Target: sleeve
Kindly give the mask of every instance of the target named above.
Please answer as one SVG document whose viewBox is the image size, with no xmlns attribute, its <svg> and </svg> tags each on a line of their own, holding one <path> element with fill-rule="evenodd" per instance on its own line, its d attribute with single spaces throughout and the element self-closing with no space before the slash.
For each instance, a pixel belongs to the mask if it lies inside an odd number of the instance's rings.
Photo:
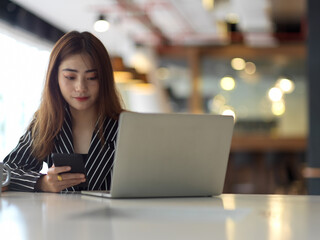
<svg viewBox="0 0 320 240">
<path fill-rule="evenodd" d="M 12 150 L 7 157 L 3 161 L 5 165 L 11 169 L 11 179 L 9 187 L 10 190 L 19 191 L 35 191 L 35 186 L 37 182 L 41 175 L 40 172 L 42 168 L 42 162 L 35 158 L 31 154 L 31 143 L 32 145 L 31 131 L 27 131 L 20 139 L 16 148 Z"/>
</svg>

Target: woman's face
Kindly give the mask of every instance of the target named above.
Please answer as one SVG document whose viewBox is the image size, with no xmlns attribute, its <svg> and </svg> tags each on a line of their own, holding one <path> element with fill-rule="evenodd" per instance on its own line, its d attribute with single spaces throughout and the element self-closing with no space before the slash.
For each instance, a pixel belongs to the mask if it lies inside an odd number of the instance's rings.
<svg viewBox="0 0 320 240">
<path fill-rule="evenodd" d="M 92 63 L 90 56 L 86 54 L 74 54 L 76 55 L 71 55 L 63 60 L 60 65 L 58 71 L 58 81 L 61 93 L 66 102 L 69 104 L 71 111 L 96 111 L 98 95 L 99 95 L 99 85 L 97 69 Z"/>
</svg>

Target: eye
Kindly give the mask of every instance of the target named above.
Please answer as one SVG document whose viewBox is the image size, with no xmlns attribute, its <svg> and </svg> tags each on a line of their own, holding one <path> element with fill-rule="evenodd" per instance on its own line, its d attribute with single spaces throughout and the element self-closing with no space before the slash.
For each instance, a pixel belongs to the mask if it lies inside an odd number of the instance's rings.
<svg viewBox="0 0 320 240">
<path fill-rule="evenodd" d="M 95 76 L 93 77 L 86 78 L 89 80 L 96 80 L 98 78 Z"/>
<path fill-rule="evenodd" d="M 98 79 L 97 74 L 98 73 L 91 73 L 87 75 L 87 80 L 97 80 Z"/>
<path fill-rule="evenodd" d="M 64 75 L 65 78 L 69 80 L 74 80 L 76 78 L 73 76 Z"/>
</svg>

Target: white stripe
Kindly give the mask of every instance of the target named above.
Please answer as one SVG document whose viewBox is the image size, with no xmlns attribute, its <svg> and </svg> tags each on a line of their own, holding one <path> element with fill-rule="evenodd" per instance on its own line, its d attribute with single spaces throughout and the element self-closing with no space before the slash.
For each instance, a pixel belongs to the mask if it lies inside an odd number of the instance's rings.
<svg viewBox="0 0 320 240">
<path fill-rule="evenodd" d="M 13 169 L 15 170 L 19 170 L 19 172 L 13 171 L 11 171 L 12 176 L 13 175 L 16 175 L 20 177 L 23 176 L 36 178 L 34 177 L 40 177 L 41 175 L 40 173 L 36 172 L 30 172 L 33 173 L 33 174 L 28 173 L 23 170 L 19 169 Z"/>
<path fill-rule="evenodd" d="M 72 133 L 71 127 L 69 125 L 68 121 L 65 119 L 64 121 L 66 124 L 70 132 Z"/>
<path fill-rule="evenodd" d="M 30 149 L 32 145 L 34 140 L 33 139 L 32 137 L 31 139 L 31 134 L 30 132 L 29 141 L 30 142 L 28 148 L 24 151 L 23 156 L 26 154 L 27 150 L 29 150 Z M 28 160 L 32 151 L 32 148 L 31 150 L 28 158 Z"/>
<path fill-rule="evenodd" d="M 31 190 L 35 189 L 31 186 L 27 185 L 25 185 L 18 183 L 14 182 L 16 183 L 13 183 L 13 184 L 25 187 L 26 188 L 33 189 Z M 14 189 L 22 191 L 20 190 L 22 189 L 14 188 L 11 187 L 12 185 L 10 187 L 10 189 Z"/>
<path fill-rule="evenodd" d="M 62 136 L 60 136 L 60 138 L 68 154 L 69 153 L 70 153 L 69 149 L 67 148 L 63 140 Z"/>
<path fill-rule="evenodd" d="M 32 165 L 35 166 L 33 165 L 37 166 L 39 162 L 39 161 L 34 158 L 32 158 L 32 161 L 28 164 L 30 165 Z M 30 159 L 31 154 L 29 157 Z M 35 164 L 33 163 L 36 162 Z"/>
<path fill-rule="evenodd" d="M 68 116 L 71 120 L 71 116 L 69 112 L 69 110 L 66 106 L 65 111 L 68 115 Z"/>
<path fill-rule="evenodd" d="M 30 131 L 28 134 L 28 138 L 27 142 L 25 142 L 22 146 L 19 144 L 20 145 L 19 148 L 20 148 L 16 153 L 16 155 L 14 159 L 11 159 L 11 162 L 14 162 L 17 157 L 18 156 L 20 151 L 21 151 L 23 147 L 30 143 L 29 138 L 30 140 L 30 135 L 29 137 Z M 11 158 L 11 153 L 10 156 Z"/>
<path fill-rule="evenodd" d="M 96 144 L 94 149 L 92 151 L 89 157 L 88 156 L 88 160 L 86 164 L 85 167 L 87 167 L 87 163 L 89 162 L 89 160 L 92 156 L 99 144 L 100 144 L 101 140 L 99 140 L 98 144 Z M 98 130 L 92 140 L 90 144 L 89 150 L 91 147 L 91 143 L 92 145 L 94 141 L 98 134 L 99 130 Z M 105 135 L 105 132 L 110 123 L 111 119 L 109 119 L 109 120 L 106 127 L 105 127 L 103 135 Z"/>
<path fill-rule="evenodd" d="M 31 155 L 33 151 L 31 148 L 31 152 L 30 150 L 28 158 L 24 161 L 24 162 L 26 166 L 29 161 L 32 156 L 33 161 L 32 159 L 32 162 L 28 165 L 31 165 L 35 159 L 33 159 L 35 158 Z M 30 143 L 30 145 L 25 151 L 21 159 L 18 164 L 20 164 L 22 160 L 23 159 L 25 154 L 26 154 L 27 150 L 28 150 L 30 149 L 32 145 L 33 139 L 32 139 Z"/>
<path fill-rule="evenodd" d="M 102 148 L 100 150 L 93 162 L 91 161 L 92 163 L 87 173 L 89 175 L 91 171 L 93 166 L 95 165 L 96 161 L 100 159 L 101 160 L 97 167 L 92 175 L 92 178 L 89 180 L 88 185 L 89 186 L 94 178 L 95 178 L 96 171 L 98 170 L 103 161 L 102 161 L 107 153 L 109 152 L 110 146 L 108 146 L 108 148 L 105 152 L 103 156 L 99 158 L 99 157 L 105 146 L 107 142 L 104 142 L 104 144 Z M 112 127 L 109 132 L 108 137 L 106 138 L 107 140 L 109 136 L 116 123 L 115 121 Z M 114 149 L 110 156 L 106 163 L 108 163 L 110 159 L 114 152 Z M 97 177 L 95 182 L 94 185 L 95 186 L 99 178 L 100 177 Z M 102 171 L 106 166 L 106 164 L 102 170 L 100 170 L 101 172 L 99 176 L 101 175 Z M 109 119 L 108 126 L 110 122 L 110 120 Z M 105 132 L 107 128 L 106 126 L 105 130 Z M 91 156 L 93 154 L 92 152 Z M 88 160 L 87 164 L 89 162 Z M 99 142 L 100 144 L 100 139 Z M 99 145 L 98 143 L 97 145 Z"/>
<path fill-rule="evenodd" d="M 30 154 L 28 158 L 26 162 L 25 160 L 25 163 L 22 165 L 21 166 L 27 167 L 29 169 L 36 169 L 40 171 L 40 170 L 42 166 L 40 163 L 40 161 L 34 158 L 33 157 L 31 163 L 28 163 L 29 158 L 30 160 L 31 155 Z"/>
<path fill-rule="evenodd" d="M 71 141 L 68 136 L 67 133 L 66 133 L 64 128 L 62 128 L 63 131 L 71 147 L 71 148 L 73 152 L 73 145 L 72 145 Z"/>
<path fill-rule="evenodd" d="M 99 179 L 104 169 L 105 169 L 109 162 L 111 158 L 112 157 L 115 150 L 113 148 L 113 150 L 108 159 L 103 167 L 100 171 L 100 173 L 96 179 L 96 180 L 92 188 L 94 189 L 94 188 L 97 183 L 97 182 Z M 93 174 L 94 176 L 95 174 L 102 163 L 102 161 L 101 161 L 96 169 L 96 170 Z M 102 158 L 102 160 L 109 151 L 109 148 L 105 153 Z"/>
<path fill-rule="evenodd" d="M 25 142 L 26 138 L 28 138 L 28 137 L 30 133 L 30 131 L 29 131 L 26 133 L 25 134 L 21 140 L 20 139 L 17 145 L 11 152 L 8 158 L 9 159 L 11 159 L 11 156 L 13 152 L 15 152 L 19 147 L 20 149 L 20 145 Z"/>
<path fill-rule="evenodd" d="M 11 177 L 11 179 L 14 179 L 24 182 L 36 183 L 38 179 L 36 181 L 32 180 L 23 179 L 19 178 Z"/>
<path fill-rule="evenodd" d="M 60 143 L 59 145 L 60 153 L 63 153 Z"/>
<path fill-rule="evenodd" d="M 24 174 L 24 175 L 34 177 L 34 175 L 29 175 L 29 174 L 30 172 L 32 173 L 40 176 L 41 174 L 37 172 L 33 171 L 30 171 L 28 174 L 26 171 L 25 171 L 21 169 L 14 163 L 12 164 L 16 167 L 15 168 L 11 167 L 12 166 L 6 164 L 6 166 L 8 166 L 12 172 L 12 174 L 18 174 L 18 173 L 14 171 L 17 170 L 18 170 Z"/>
<path fill-rule="evenodd" d="M 25 150 L 23 153 L 22 157 L 21 157 L 19 162 L 16 164 L 21 164 L 22 159 L 23 160 L 26 153 L 31 147 L 31 142 L 30 144 Z M 27 163 L 30 157 L 30 154 L 27 159 L 26 158 L 25 163 Z"/>
<path fill-rule="evenodd" d="M 108 136 L 105 138 L 108 139 L 109 137 L 109 136 L 111 133 L 113 129 L 116 124 L 116 121 L 114 121 L 114 123 L 112 127 L 109 132 Z"/>
<path fill-rule="evenodd" d="M 32 161 L 28 164 L 33 168 L 34 168 L 38 166 L 40 162 L 34 158 L 32 158 Z M 30 159 L 31 154 L 29 157 Z"/>
<path fill-rule="evenodd" d="M 109 173 L 110 171 L 111 177 L 112 179 L 112 170 L 114 165 L 114 161 L 110 167 L 109 171 L 107 172 L 107 176 Z M 114 152 L 114 151 L 113 150 L 113 152 Z"/>
<path fill-rule="evenodd" d="M 119 128 L 117 128 L 114 134 L 114 135 L 111 140 L 114 141 L 114 139 L 118 132 Z"/>
<path fill-rule="evenodd" d="M 105 182 L 106 188 L 107 190 L 108 182 L 108 178 L 107 177 L 110 171 L 110 179 L 112 179 L 112 170 L 114 165 L 114 161 L 111 166 L 110 167 L 110 168 L 106 174 L 105 178 Z M 101 188 L 101 187 L 103 183 L 104 182 L 102 182 L 99 187 L 100 190 Z"/>
<path fill-rule="evenodd" d="M 93 160 L 90 160 L 92 163 L 88 171 L 86 172 L 89 174 L 94 164 L 99 157 L 99 156 L 103 150 L 103 149 L 107 142 L 104 142 L 103 147 L 102 145 L 102 149 L 101 147 L 100 150 L 97 155 L 93 162 L 91 161 Z M 85 166 L 86 168 L 87 166 L 87 165 L 89 162 L 88 160 Z M 100 140 L 97 145 L 98 146 L 100 142 Z M 93 153 L 92 151 L 92 153 L 91 156 Z M 89 160 L 89 158 L 87 159 Z"/>
<path fill-rule="evenodd" d="M 100 154 L 107 142 L 105 140 L 103 147 L 102 147 L 97 155 L 96 159 L 93 161 L 93 165 L 92 163 L 91 166 L 88 171 L 87 173 L 89 173 L 91 170 L 93 166 Z M 95 150 L 101 141 L 100 139 L 99 141 L 96 145 L 96 146 L 92 152 L 89 158 L 87 159 L 90 160 L 89 159 L 93 154 L 95 151 Z M 107 136 L 109 136 L 113 128 L 114 128 L 115 122 L 114 123 L 114 124 L 109 132 L 109 135 Z M 107 152 L 109 149 L 109 148 L 105 151 Z M 110 122 L 110 121 L 109 119 L 108 126 Z M 107 128 L 106 126 L 105 130 L 105 132 Z M 86 165 L 85 167 L 87 167 L 87 163 Z M 109 137 L 105 138 L 108 139 L 108 138 Z M 87 161 L 88 164 L 89 161 Z M 103 159 L 102 157 L 101 159 Z"/>
</svg>

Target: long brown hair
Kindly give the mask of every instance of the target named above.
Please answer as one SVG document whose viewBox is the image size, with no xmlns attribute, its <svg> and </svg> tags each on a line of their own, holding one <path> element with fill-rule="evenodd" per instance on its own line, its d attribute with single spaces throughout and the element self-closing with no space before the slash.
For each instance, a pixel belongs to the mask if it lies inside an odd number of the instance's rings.
<svg viewBox="0 0 320 240">
<path fill-rule="evenodd" d="M 61 93 L 58 83 L 58 68 L 62 61 L 67 57 L 74 54 L 86 53 L 91 57 L 91 61 L 97 69 L 99 84 L 98 111 L 100 117 L 97 124 L 101 131 L 103 127 L 104 116 L 117 119 L 122 110 L 121 101 L 120 97 L 116 89 L 114 81 L 113 71 L 110 58 L 106 49 L 99 39 L 89 32 L 81 32 L 73 31 L 66 34 L 58 40 L 53 49 L 50 56 L 46 79 L 41 101 L 39 108 L 35 113 L 34 118 L 29 127 L 32 132 L 32 155 L 41 161 L 52 151 L 54 144 L 54 140 L 62 127 L 65 115 L 65 107 L 66 103 Z M 103 139 L 101 133 L 99 138 Z"/>
</svg>

